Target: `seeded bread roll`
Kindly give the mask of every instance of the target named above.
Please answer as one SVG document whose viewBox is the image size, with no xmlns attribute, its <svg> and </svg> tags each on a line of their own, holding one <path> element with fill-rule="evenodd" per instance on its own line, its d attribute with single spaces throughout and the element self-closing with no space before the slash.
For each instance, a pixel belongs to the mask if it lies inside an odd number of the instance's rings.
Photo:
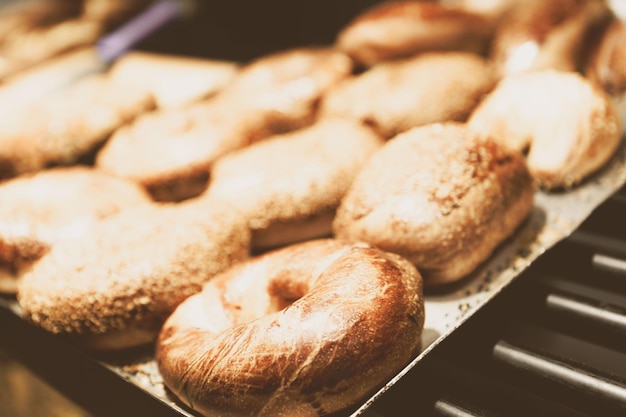
<svg viewBox="0 0 626 417">
<path fill-rule="evenodd" d="M 370 129 L 353 121 L 328 119 L 291 133 L 278 135 L 226 156 L 218 161 L 213 168 L 211 181 L 205 197 L 233 202 L 247 219 L 252 231 L 252 247 L 257 250 L 263 250 L 296 242 L 330 235 L 332 221 L 336 209 L 357 173 L 371 155 L 383 144 L 383 140 Z"/>
<path fill-rule="evenodd" d="M 150 196 L 140 187 L 132 182 L 110 176 L 98 171 L 85 167 L 72 167 L 51 169 L 32 175 L 25 175 L 0 183 L 0 261 L 0 265 L 4 266 L 4 279 L 0 279 L 0 292 L 16 293 L 17 282 L 21 275 L 31 267 L 33 262 L 42 256 L 59 240 L 84 235 L 94 223 L 127 208 L 151 202 Z"/>
<path fill-rule="evenodd" d="M 230 152 L 270 136 L 310 125 L 316 120 L 318 102 L 328 89 L 350 74 L 352 67 L 350 59 L 342 53 L 328 49 L 303 48 L 281 52 L 261 58 L 243 67 L 232 82 L 217 96 L 184 107 L 164 110 L 145 115 L 131 125 L 117 131 L 98 154 L 96 161 L 97 166 L 106 171 L 138 182 L 147 188 L 157 201 L 177 201 L 197 196 L 205 190 L 212 165 L 219 158 Z"/>
<path fill-rule="evenodd" d="M 320 112 L 322 117 L 342 117 L 366 123 L 378 131 L 383 137 L 388 138 L 413 127 L 436 122 L 457 121 L 465 120 L 483 96 L 491 90 L 495 82 L 490 66 L 487 61 L 475 54 L 459 52 L 434 52 L 421 54 L 409 59 L 382 63 L 356 77 L 346 80 L 330 91 L 323 100 Z"/>
<path fill-rule="evenodd" d="M 24 104 L 11 108 L 10 101 L 3 101 L 0 105 L 4 111 L 4 117 L 0 123 L 0 178 L 8 178 L 24 173 L 38 171 L 51 166 L 75 164 L 83 158 L 87 160 L 108 137 L 121 126 L 133 120 L 137 116 L 154 108 L 154 98 L 142 89 L 118 83 L 106 74 L 96 74 L 81 79 L 66 89 L 58 90 L 29 104 Z"/>
<path fill-rule="evenodd" d="M 116 350 L 130 348 L 153 342 L 164 320 L 181 301 L 200 290 L 202 285 L 216 274 L 249 255 L 249 230 L 230 207 L 204 206 L 189 202 L 178 205 L 146 205 L 125 210 L 96 224 L 87 235 L 58 243 L 25 274 L 18 288 L 18 300 L 26 319 L 52 333 L 71 337 L 75 342 L 95 350 Z"/>
<path fill-rule="evenodd" d="M 455 123 L 431 125 L 415 128 L 395 137 L 374 154 L 358 175 L 339 208 L 332 228 L 338 238 L 364 241 L 387 251 L 397 253 L 413 262 L 422 274 L 427 285 L 449 283 L 465 277 L 490 256 L 494 249 L 504 240 L 508 238 L 528 215 L 533 205 L 534 191 L 533 182 L 521 154 L 509 150 L 493 141 L 472 141 L 464 124 Z"/>
</svg>

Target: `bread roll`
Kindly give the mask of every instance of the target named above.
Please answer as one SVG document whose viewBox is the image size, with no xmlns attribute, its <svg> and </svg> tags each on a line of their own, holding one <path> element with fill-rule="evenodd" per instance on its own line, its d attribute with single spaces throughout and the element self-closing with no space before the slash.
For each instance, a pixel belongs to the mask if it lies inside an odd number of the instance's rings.
<svg viewBox="0 0 626 417">
<path fill-rule="evenodd" d="M 457 7 L 448 7 L 440 3 L 411 1 L 392 1 L 379 4 L 359 15 L 339 33 L 336 42 L 337 47 L 346 53 L 362 66 L 368 67 L 383 61 L 411 56 L 421 52 L 439 50 L 460 50 L 481 53 L 486 52 L 488 42 L 494 28 L 490 21 L 478 15 Z"/>
<path fill-rule="evenodd" d="M 131 51 L 120 58 L 111 69 L 111 76 L 119 82 L 135 86 L 141 86 L 154 95 L 157 107 L 162 108 L 178 107 L 207 98 L 219 92 L 233 80 L 239 68 L 237 64 L 233 62 L 135 51 Z"/>
<path fill-rule="evenodd" d="M 616 110 L 611 100 L 604 92 L 577 73 L 544 70 L 510 76 L 502 80 L 495 89 L 480 105 L 472 115 L 468 123 L 469 128 L 474 136 L 493 138 L 508 147 L 519 152 L 527 152 L 527 163 L 533 176 L 542 187 L 554 189 L 574 186 L 603 166 L 614 153 L 620 142 L 623 129 Z"/>
<path fill-rule="evenodd" d="M 535 189 L 522 155 L 508 150 L 494 141 L 472 141 L 464 124 L 456 123 L 430 125 L 412 129 L 392 139 L 382 148 L 374 154 L 358 175 L 339 208 L 332 228 L 338 238 L 365 241 L 386 251 L 397 253 L 412 261 L 422 274 L 427 285 L 449 283 L 467 276 L 481 263 L 487 259 L 501 242 L 508 238 L 528 215 L 533 205 Z"/>
<path fill-rule="evenodd" d="M 296 242 L 330 235 L 332 221 L 336 209 L 357 173 L 371 155 L 383 144 L 383 140 L 368 128 L 355 122 L 329 119 L 291 133 L 276 136 L 227 155 L 216 163 L 211 172 L 211 183 L 203 198 L 229 201 L 236 205 L 248 222 L 252 231 L 252 247 L 257 250 L 264 250 Z"/>
<path fill-rule="evenodd" d="M 459 52 L 434 52 L 421 54 L 409 59 L 382 63 L 356 77 L 344 81 L 326 95 L 320 108 L 321 117 L 341 117 L 359 121 L 370 125 L 386 138 L 390 137 L 416 126 L 438 122 L 465 120 L 484 95 L 490 91 L 495 82 L 490 66 L 484 59 L 474 54 Z"/>
<path fill-rule="evenodd" d="M 116 132 L 97 156 L 96 164 L 106 171 L 138 182 L 147 188 L 157 201 L 178 201 L 197 196 L 205 190 L 212 165 L 217 159 L 230 152 L 275 134 L 282 133 L 312 124 L 317 117 L 317 105 L 322 95 L 340 80 L 348 76 L 352 67 L 350 60 L 343 54 L 328 49 L 305 48 L 281 52 L 262 58 L 245 66 L 231 83 L 218 96 L 180 108 L 164 110 L 141 117 L 136 123 Z"/>
<path fill-rule="evenodd" d="M 575 71 L 581 69 L 588 44 L 593 41 L 594 32 L 607 23 L 612 13 L 604 0 L 530 0 L 519 3 L 507 16 L 500 25 L 493 42 L 492 56 L 497 72 L 502 76 L 528 71 L 550 69 L 565 71 Z"/>
<path fill-rule="evenodd" d="M 1 97 L 0 106 L 4 112 L 4 116 L 0 122 L 0 178 L 9 178 L 23 173 L 38 171 L 50 166 L 74 164 L 82 158 L 87 158 L 119 127 L 129 122 L 139 115 L 154 108 L 153 97 L 141 89 L 116 83 L 108 74 L 93 74 L 78 80 L 64 89 L 53 90 L 49 95 L 39 98 L 35 101 L 11 107 L 9 100 L 13 94 L 19 94 L 21 88 L 12 91 L 10 95 Z M 28 84 L 21 84 L 24 88 L 29 89 Z M 59 67 L 55 70 L 62 71 L 64 67 Z"/>
<path fill-rule="evenodd" d="M 4 268 L 4 285 L 0 285 L 0 292 L 15 293 L 17 288 L 17 279 L 58 241 L 69 238 L 84 235 L 94 223 L 127 208 L 151 202 L 150 196 L 140 187 L 132 182 L 109 176 L 101 172 L 82 166 L 49 169 L 32 175 L 25 175 L 0 183 L 0 263 Z"/>
<path fill-rule="evenodd" d="M 168 319 L 161 332 L 157 346 L 156 359 L 165 384 L 183 402 L 205 416 L 315 416 L 326 415 L 355 405 L 387 382 L 418 353 L 424 318 L 421 276 L 410 263 L 400 257 L 364 245 L 328 240 L 317 240 L 291 246 L 229 269 L 208 283 L 201 292 L 185 301 Z"/>
<path fill-rule="evenodd" d="M 165 318 L 187 297 L 199 291 L 203 283 L 233 264 L 246 258 L 249 251 L 249 232 L 247 226 L 234 215 L 230 207 L 205 206 L 187 203 L 180 205 L 145 205 L 125 210 L 96 224 L 87 235 L 58 243 L 23 276 L 18 288 L 18 301 L 26 319 L 52 333 L 69 337 L 76 343 L 93 350 L 121 350 L 152 343 Z"/>
</svg>

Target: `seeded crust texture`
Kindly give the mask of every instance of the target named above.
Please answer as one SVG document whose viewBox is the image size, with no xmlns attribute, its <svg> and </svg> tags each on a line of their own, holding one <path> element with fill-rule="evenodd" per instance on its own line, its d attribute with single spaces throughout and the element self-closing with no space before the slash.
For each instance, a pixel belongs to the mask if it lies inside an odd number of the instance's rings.
<svg viewBox="0 0 626 417">
<path fill-rule="evenodd" d="M 140 114 L 153 109 L 155 104 L 152 96 L 141 89 L 118 84 L 105 74 L 98 74 L 82 79 L 66 89 L 55 92 L 30 106 L 18 106 L 14 112 L 9 109 L 0 123 L 0 178 L 7 178 L 23 173 L 41 170 L 51 166 L 73 164 L 96 150 L 116 129 L 132 120 Z"/>
<path fill-rule="evenodd" d="M 218 96 L 185 107 L 144 115 L 131 125 L 119 130 L 97 155 L 96 164 L 104 170 L 138 182 L 147 188 L 156 199 L 162 201 L 176 201 L 197 196 L 205 190 L 212 165 L 217 159 L 230 152 L 275 134 L 286 132 L 312 124 L 317 116 L 317 105 L 322 95 L 332 86 L 349 75 L 352 68 L 351 60 L 342 53 L 327 49 L 303 48 L 278 53 L 261 58 L 243 67 L 232 82 Z"/>
<path fill-rule="evenodd" d="M 286 134 L 276 136 L 233 153 L 219 160 L 213 168 L 211 181 L 205 198 L 220 199 L 234 203 L 248 221 L 253 233 L 253 247 L 260 249 L 279 246 L 301 240 L 330 235 L 332 218 L 337 207 L 357 173 L 373 152 L 382 146 L 384 140 L 367 127 L 351 120 L 322 120 L 310 127 Z M 319 227 L 311 228 L 308 220 L 316 221 Z M 288 225 L 294 225 L 295 231 L 288 230 Z"/>
<path fill-rule="evenodd" d="M 356 77 L 344 81 L 326 95 L 321 106 L 320 113 L 322 117 L 341 117 L 361 121 L 375 128 L 383 137 L 390 138 L 413 127 L 436 122 L 457 121 L 464 121 L 482 98 L 494 87 L 495 81 L 489 63 L 478 55 L 464 52 L 433 52 L 420 54 L 412 58 L 382 63 Z"/>
<path fill-rule="evenodd" d="M 187 299 L 165 323 L 157 344 L 156 360 L 165 383 L 183 402 L 206 416 L 321 416 L 354 405 L 388 381 L 418 353 L 424 320 L 421 276 L 407 260 L 363 244 L 352 244 L 329 239 L 309 241 L 272 252 L 228 270 L 207 284 L 200 293 Z"/>
<path fill-rule="evenodd" d="M 131 182 L 110 176 L 88 167 L 75 166 L 54 168 L 31 175 L 25 175 L 0 183 L 0 261 L 0 265 L 4 265 L 7 270 L 7 275 L 13 275 L 11 292 L 15 291 L 16 281 L 25 268 L 45 253 L 56 241 L 85 234 L 94 223 L 104 218 L 115 214 L 124 209 L 151 202 L 149 195 L 140 187 Z"/>
<path fill-rule="evenodd" d="M 128 209 L 100 223 L 87 236 L 55 245 L 22 279 L 18 292 L 18 301 L 27 319 L 53 333 L 72 335 L 90 348 L 106 350 L 127 348 L 153 341 L 163 321 L 181 301 L 200 290 L 202 284 L 234 263 L 247 258 L 249 249 L 249 232 L 245 224 L 233 215 L 231 208 L 209 207 L 190 202 L 180 206 L 168 205 L 151 205 Z"/>
<path fill-rule="evenodd" d="M 512 234 L 532 209 L 534 194 L 533 182 L 521 154 L 509 151 L 492 141 L 470 141 L 464 124 L 449 123 L 432 125 L 416 128 L 394 138 L 374 154 L 358 175 L 339 208 L 333 224 L 334 234 L 339 238 L 365 241 L 384 250 L 400 254 L 414 263 L 423 275 L 426 284 L 439 284 L 455 281 L 467 275 L 486 259 L 501 242 Z"/>
</svg>

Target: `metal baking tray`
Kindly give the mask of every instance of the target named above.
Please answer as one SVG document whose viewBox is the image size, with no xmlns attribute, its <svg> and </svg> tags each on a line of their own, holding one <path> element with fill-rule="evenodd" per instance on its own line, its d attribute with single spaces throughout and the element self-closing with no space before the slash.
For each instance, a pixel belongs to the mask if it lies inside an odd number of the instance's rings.
<svg viewBox="0 0 626 417">
<path fill-rule="evenodd" d="M 503 243 L 485 263 L 462 281 L 435 291 L 427 291 L 425 295 L 426 321 L 422 339 L 421 352 L 400 372 L 364 403 L 342 414 L 354 417 L 368 414 L 368 408 L 438 345 L 533 263 L 540 255 L 571 234 L 599 206 L 626 183 L 626 138 L 624 138 L 615 155 L 605 167 L 582 184 L 569 190 L 556 192 L 537 191 L 534 207 L 529 217 L 510 239 Z M 180 404 L 165 388 L 153 357 L 152 349 L 145 349 L 120 357 L 98 358 L 84 351 L 85 356 L 131 386 L 147 394 L 172 411 L 172 415 L 178 415 L 190 417 L 196 415 Z M 20 310 L 15 300 L 2 299 L 0 308 L 8 311 L 21 318 Z"/>
</svg>

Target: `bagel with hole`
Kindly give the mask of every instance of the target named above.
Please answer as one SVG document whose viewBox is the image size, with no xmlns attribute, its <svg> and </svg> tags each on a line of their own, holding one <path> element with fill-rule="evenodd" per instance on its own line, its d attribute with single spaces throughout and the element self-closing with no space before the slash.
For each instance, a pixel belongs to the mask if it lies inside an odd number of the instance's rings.
<svg viewBox="0 0 626 417">
<path fill-rule="evenodd" d="M 305 242 L 274 251 L 229 269 L 206 284 L 201 292 L 187 299 L 166 321 L 157 342 L 156 360 L 165 384 L 181 401 L 206 416 L 321 416 L 353 406 L 387 382 L 419 352 L 424 316 L 421 277 L 413 265 L 400 257 L 369 246 L 326 239 Z"/>
</svg>

